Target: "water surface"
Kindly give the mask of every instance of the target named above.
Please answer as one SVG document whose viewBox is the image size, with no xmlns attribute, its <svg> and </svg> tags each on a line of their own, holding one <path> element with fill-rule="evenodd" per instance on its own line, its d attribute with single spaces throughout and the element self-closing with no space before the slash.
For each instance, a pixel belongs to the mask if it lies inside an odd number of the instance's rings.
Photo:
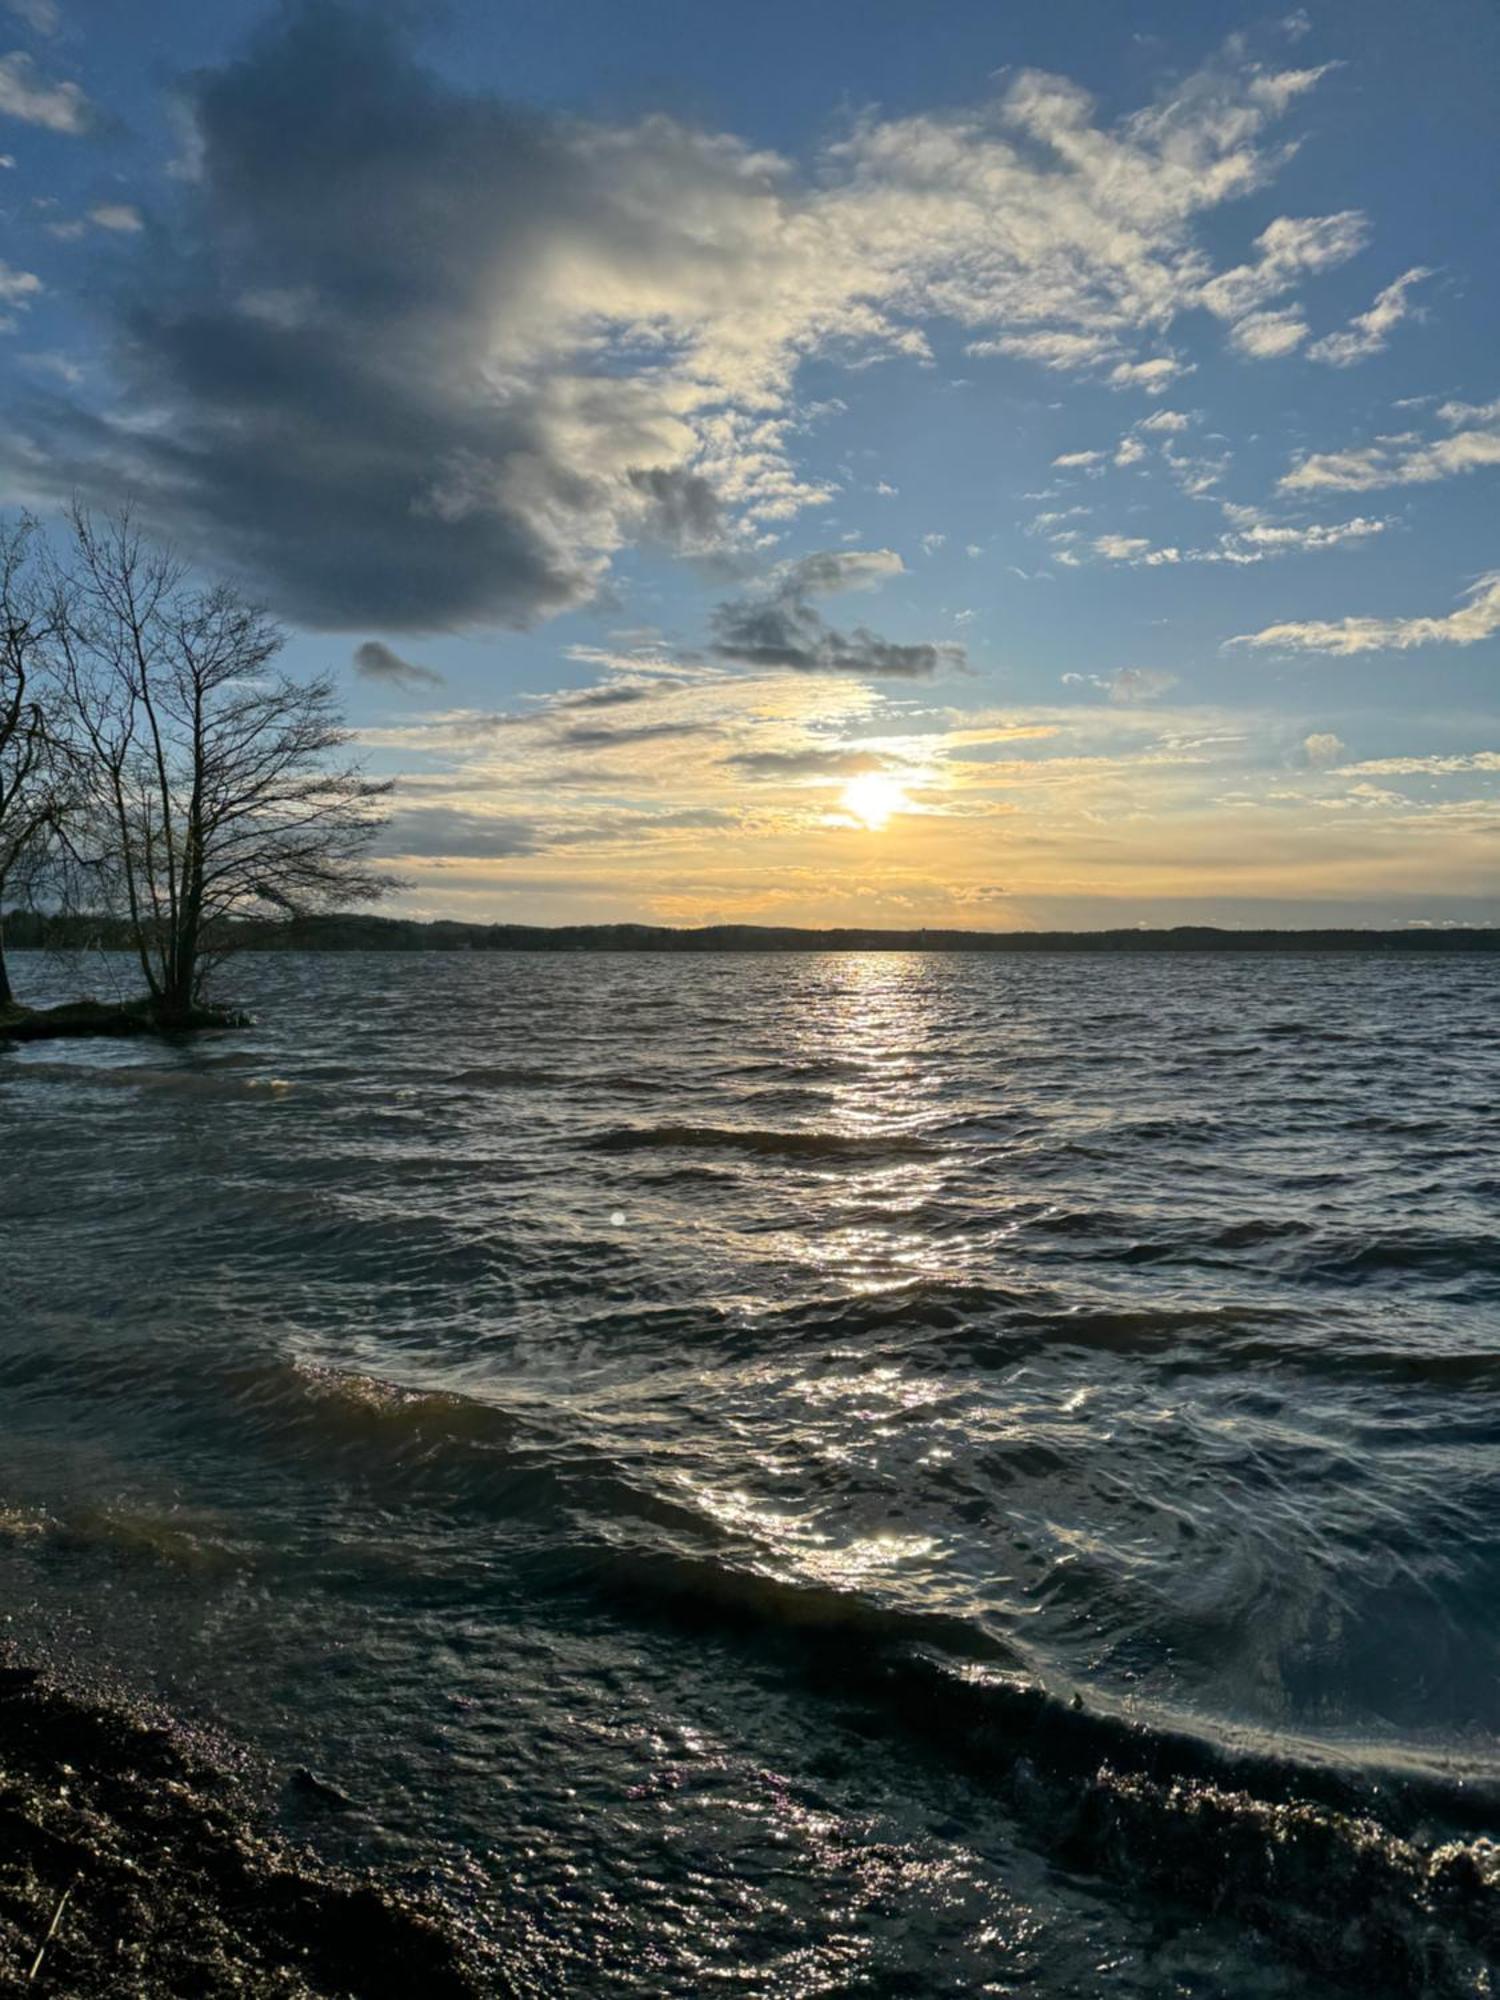
<svg viewBox="0 0 1500 2000">
<path fill-rule="evenodd" d="M 0 1590 L 20 1638 L 216 1725 L 269 1762 L 271 1804 L 299 1836 L 441 1891 L 491 1942 L 497 1991 L 663 1995 L 1481 1993 L 1494 1940 L 1483 1837 L 1500 1822 L 1500 1030 L 1494 966 L 1479 958 L 842 955 L 660 957 L 577 954 L 252 957 L 233 970 L 257 1026 L 185 1045 L 56 1043 L 1 1054 Z M 58 972 L 38 957 L 16 967 L 22 997 L 47 998 Z"/>
</svg>

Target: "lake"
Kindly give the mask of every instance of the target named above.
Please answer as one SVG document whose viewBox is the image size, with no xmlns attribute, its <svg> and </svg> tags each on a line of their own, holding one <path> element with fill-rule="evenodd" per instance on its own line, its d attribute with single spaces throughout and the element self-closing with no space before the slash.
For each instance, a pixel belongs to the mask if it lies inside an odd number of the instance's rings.
<svg viewBox="0 0 1500 2000">
<path fill-rule="evenodd" d="M 245 957 L 226 982 L 258 1024 L 187 1044 L 56 1042 L 0 1054 L 0 1583 L 11 1634 L 70 1673 L 170 1705 L 249 1757 L 270 1813 L 324 1852 L 439 1891 L 492 1954 L 497 1992 L 744 1995 L 1479 1993 L 1497 1905 L 1480 1892 L 1500 1814 L 1500 1022 L 1495 963 L 1476 957 L 434 954 Z M 19 996 L 58 998 L 75 975 L 18 954 Z"/>
</svg>

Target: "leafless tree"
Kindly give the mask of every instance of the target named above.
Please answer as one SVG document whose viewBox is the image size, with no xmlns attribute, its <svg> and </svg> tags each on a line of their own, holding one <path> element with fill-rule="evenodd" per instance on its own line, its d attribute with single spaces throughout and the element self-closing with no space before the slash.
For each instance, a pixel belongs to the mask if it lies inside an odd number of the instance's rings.
<svg viewBox="0 0 1500 2000">
<path fill-rule="evenodd" d="M 48 672 L 51 629 L 50 593 L 39 571 L 36 522 L 25 518 L 0 526 L 0 1007 L 13 1000 L 4 951 L 4 911 L 17 886 L 40 870 L 57 834 L 64 811 L 69 770 L 51 709 L 57 690 Z"/>
<path fill-rule="evenodd" d="M 186 1024 L 201 1004 L 208 972 L 226 947 L 229 919 L 276 916 L 371 901 L 392 884 L 366 861 L 387 788 L 339 757 L 347 745 L 331 676 L 300 682 L 274 669 L 286 636 L 274 622 L 225 583 L 199 588 L 172 552 L 148 542 L 125 511 L 100 520 L 74 507 L 71 555 L 56 568 L 53 606 L 54 642 L 86 804 L 70 834 L 70 849 L 92 886 L 93 903 L 126 920 L 157 1019 L 165 1026 Z"/>
</svg>

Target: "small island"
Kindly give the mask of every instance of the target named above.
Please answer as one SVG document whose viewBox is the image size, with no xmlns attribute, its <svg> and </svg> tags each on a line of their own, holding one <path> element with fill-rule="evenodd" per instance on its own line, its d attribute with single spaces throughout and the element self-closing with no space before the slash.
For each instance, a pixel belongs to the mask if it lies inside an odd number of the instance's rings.
<svg viewBox="0 0 1500 2000">
<path fill-rule="evenodd" d="M 391 884 L 363 860 L 383 820 L 378 804 L 387 789 L 339 758 L 347 740 L 331 676 L 301 682 L 274 669 L 285 632 L 227 583 L 196 585 L 183 561 L 140 535 L 127 509 L 101 520 L 75 505 L 65 553 L 55 555 L 29 517 L 0 530 L 0 1039 L 183 1033 L 238 1024 L 244 1017 L 209 1003 L 208 981 L 244 926 L 374 899 Z M 4 910 L 20 901 L 34 925 L 75 919 L 77 942 L 107 942 L 131 954 L 144 990 L 122 1003 L 84 999 L 41 1010 L 18 1006 L 6 971 Z"/>
</svg>

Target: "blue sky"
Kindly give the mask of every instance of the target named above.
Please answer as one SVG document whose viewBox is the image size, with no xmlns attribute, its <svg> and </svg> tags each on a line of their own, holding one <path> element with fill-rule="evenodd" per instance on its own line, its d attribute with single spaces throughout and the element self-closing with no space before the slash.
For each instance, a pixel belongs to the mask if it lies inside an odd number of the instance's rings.
<svg viewBox="0 0 1500 2000">
<path fill-rule="evenodd" d="M 288 622 L 293 666 L 337 669 L 371 763 L 401 779 L 390 838 L 412 910 L 490 918 L 1036 925 L 1495 921 L 1500 914 L 1500 377 L 1494 225 L 1500 20 L 1489 5 L 1347 5 L 1264 12 L 1222 6 L 769 4 L 742 11 L 660 4 L 203 6 L 13 0 L 0 23 L 6 499 L 45 513 L 74 490 L 106 506 L 127 496 L 204 569 L 229 571 Z"/>
</svg>

